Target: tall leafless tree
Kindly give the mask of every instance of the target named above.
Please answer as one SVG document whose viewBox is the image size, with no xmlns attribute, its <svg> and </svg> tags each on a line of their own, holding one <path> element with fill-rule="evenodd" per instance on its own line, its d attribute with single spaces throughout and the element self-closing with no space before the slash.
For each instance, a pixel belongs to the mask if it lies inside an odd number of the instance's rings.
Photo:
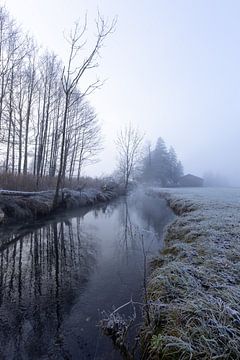
<svg viewBox="0 0 240 360">
<path fill-rule="evenodd" d="M 134 172 L 135 167 L 140 153 L 140 149 L 144 136 L 138 129 L 133 127 L 131 123 L 130 123 L 124 127 L 117 136 L 116 143 L 118 155 L 118 169 L 123 180 L 125 190 L 127 190 L 129 183 L 129 181 Z"/>
<path fill-rule="evenodd" d="M 104 19 L 99 15 L 96 23 L 97 31 L 97 35 L 95 43 L 89 54 L 80 65 L 77 61 L 81 51 L 83 50 L 85 43 L 84 39 L 87 25 L 87 20 L 85 17 L 85 23 L 81 29 L 80 24 L 81 23 L 77 22 L 74 29 L 70 34 L 68 41 L 70 46 L 70 50 L 67 65 L 64 67 L 62 75 L 62 84 L 65 98 L 64 105 L 64 111 L 62 129 L 60 160 L 55 195 L 53 204 L 53 208 L 57 206 L 60 188 L 64 175 L 64 168 L 66 140 L 67 131 L 69 120 L 69 112 L 74 103 L 82 99 L 100 87 L 102 84 L 98 78 L 95 82 L 90 83 L 82 92 L 77 92 L 79 83 L 86 71 L 87 71 L 98 66 L 97 60 L 99 56 L 99 52 L 107 36 L 113 32 L 116 21 L 115 19 L 111 24 L 106 23 Z"/>
</svg>

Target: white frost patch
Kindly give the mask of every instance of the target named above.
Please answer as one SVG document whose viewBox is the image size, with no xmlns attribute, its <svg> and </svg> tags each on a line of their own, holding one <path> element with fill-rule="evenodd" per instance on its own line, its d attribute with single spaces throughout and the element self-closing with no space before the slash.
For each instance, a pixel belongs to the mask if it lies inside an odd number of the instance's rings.
<svg viewBox="0 0 240 360">
<path fill-rule="evenodd" d="M 166 247 L 157 261 L 148 286 L 150 298 L 153 302 L 151 308 L 154 327 L 151 345 L 152 351 L 167 357 L 174 354 L 183 359 L 195 358 L 208 359 L 218 358 L 227 359 L 239 359 L 240 347 L 240 208 L 240 189 L 223 188 L 199 188 L 159 189 L 150 189 L 158 195 L 160 191 L 174 210 L 181 215 L 168 227 L 166 234 Z"/>
</svg>

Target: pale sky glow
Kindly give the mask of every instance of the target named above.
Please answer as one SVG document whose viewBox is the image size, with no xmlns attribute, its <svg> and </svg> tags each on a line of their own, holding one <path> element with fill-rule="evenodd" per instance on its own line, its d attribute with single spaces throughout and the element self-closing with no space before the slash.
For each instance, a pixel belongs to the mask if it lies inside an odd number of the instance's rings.
<svg viewBox="0 0 240 360">
<path fill-rule="evenodd" d="M 78 18 L 82 19 L 88 10 L 89 28 L 89 38 L 94 34 L 94 19 L 99 8 L 102 15 L 111 19 L 115 14 L 119 17 L 115 33 L 108 38 L 101 54 L 100 65 L 96 71 L 101 79 L 108 79 L 101 90 L 92 95 L 90 101 L 95 108 L 103 125 L 104 145 L 105 149 L 99 156 L 101 161 L 85 171 L 92 175 L 100 175 L 114 170 L 116 157 L 114 142 L 117 132 L 124 123 L 130 121 L 146 133 L 146 138 L 154 143 L 159 136 L 174 147 L 185 168 L 185 172 L 191 172 L 200 176 L 206 171 L 219 172 L 240 180 L 240 166 L 239 162 L 240 142 L 240 1 L 229 0 L 147 0 L 88 0 L 6 0 L 5 4 L 12 16 L 44 46 L 51 49 L 63 58 L 67 48 L 63 36 L 63 30 L 69 30 Z"/>
</svg>

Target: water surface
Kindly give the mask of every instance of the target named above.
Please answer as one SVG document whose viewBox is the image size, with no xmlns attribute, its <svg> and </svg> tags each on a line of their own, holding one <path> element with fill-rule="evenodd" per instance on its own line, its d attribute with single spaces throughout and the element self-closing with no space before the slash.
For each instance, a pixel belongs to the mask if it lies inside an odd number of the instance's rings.
<svg viewBox="0 0 240 360">
<path fill-rule="evenodd" d="M 138 191 L 127 198 L 122 198 L 110 203 L 90 209 L 84 209 L 55 216 L 47 221 L 34 223 L 34 226 L 23 228 L 2 234 L 0 248 L 0 359 L 9 360 L 14 359 L 82 359 L 122 359 L 121 355 L 114 347 L 110 338 L 104 336 L 96 325 L 101 317 L 101 310 L 111 311 L 131 299 L 142 302 L 143 292 L 143 246 L 148 259 L 162 248 L 163 244 L 162 236 L 164 227 L 174 216 L 163 200 L 144 195 Z"/>
</svg>

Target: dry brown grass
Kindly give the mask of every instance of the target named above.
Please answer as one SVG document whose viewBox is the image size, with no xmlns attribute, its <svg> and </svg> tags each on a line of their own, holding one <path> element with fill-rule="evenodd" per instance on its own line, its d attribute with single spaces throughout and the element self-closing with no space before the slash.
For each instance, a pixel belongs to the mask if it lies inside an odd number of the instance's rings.
<svg viewBox="0 0 240 360">
<path fill-rule="evenodd" d="M 56 186 L 57 178 L 53 177 L 45 176 L 39 179 L 37 184 L 37 177 L 31 174 L 24 175 L 22 174 L 0 173 L 0 189 L 8 190 L 29 191 L 37 191 L 50 190 L 54 190 Z M 70 179 L 65 179 L 63 188 L 64 187 L 72 189 L 75 189 L 79 187 L 90 187 L 99 189 L 104 181 L 97 178 L 85 177 L 81 177 L 79 182 L 77 179 L 68 180 Z"/>
</svg>

